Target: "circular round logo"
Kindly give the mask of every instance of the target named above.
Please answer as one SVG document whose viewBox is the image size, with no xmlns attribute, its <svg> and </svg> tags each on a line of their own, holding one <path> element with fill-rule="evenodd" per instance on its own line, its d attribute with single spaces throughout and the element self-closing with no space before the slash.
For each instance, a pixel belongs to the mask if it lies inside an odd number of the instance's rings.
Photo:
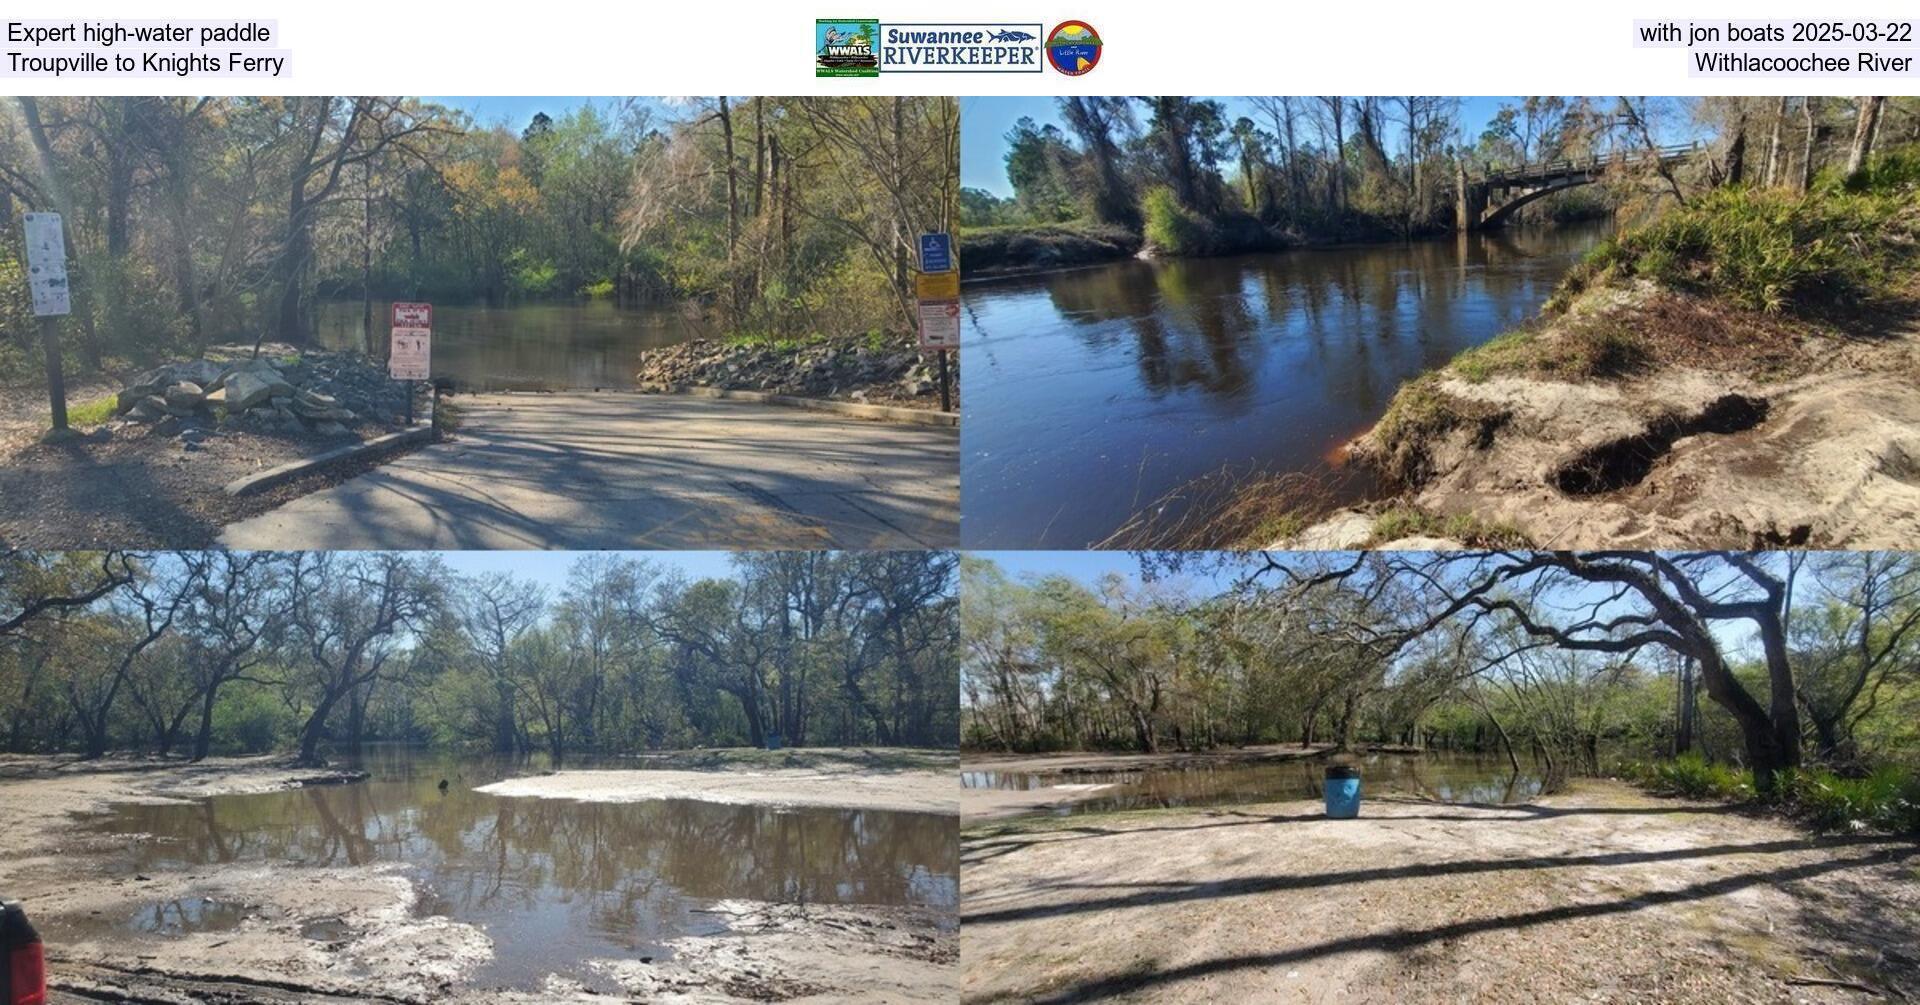
<svg viewBox="0 0 1920 1005">
<path fill-rule="evenodd" d="M 1099 63 L 1103 42 L 1089 23 L 1077 20 L 1067 20 L 1056 26 L 1049 34 L 1046 44 L 1047 57 L 1055 70 L 1067 75 L 1078 76 L 1090 71 Z"/>
</svg>

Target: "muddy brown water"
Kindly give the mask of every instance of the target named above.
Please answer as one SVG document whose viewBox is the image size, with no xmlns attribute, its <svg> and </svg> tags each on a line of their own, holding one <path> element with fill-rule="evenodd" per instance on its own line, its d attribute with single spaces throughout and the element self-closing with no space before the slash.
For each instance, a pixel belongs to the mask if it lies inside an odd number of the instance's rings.
<svg viewBox="0 0 1920 1005">
<path fill-rule="evenodd" d="M 1064 814 L 1152 808 L 1199 807 L 1321 797 L 1325 758 L 1302 758 L 1297 760 L 1217 763 L 1200 762 L 1148 770 L 1004 773 L 990 770 L 962 770 L 963 788 L 1025 790 L 1046 789 L 1061 785 L 1103 786 L 1084 800 L 1033 812 Z M 1539 795 L 1542 786 L 1539 771 L 1525 760 L 1517 777 L 1505 757 L 1456 754 L 1414 755 L 1374 753 L 1352 759 L 1362 773 L 1363 797 L 1408 796 L 1454 803 L 1494 804 L 1526 801 Z"/>
<path fill-rule="evenodd" d="M 495 797 L 470 790 L 501 778 L 538 771 L 541 764 L 386 749 L 369 752 L 360 762 L 373 775 L 368 782 L 264 794 L 218 796 L 180 805 L 119 805 L 85 823 L 95 833 L 123 838 L 127 849 L 110 874 L 123 877 L 214 864 L 284 864 L 292 882 L 299 869 L 401 862 L 421 894 L 415 911 L 481 926 L 494 942 L 494 960 L 469 977 L 473 986 L 537 989 L 548 974 L 558 973 L 598 988 L 605 982 L 579 963 L 593 958 L 671 957 L 666 942 L 682 936 L 725 932 L 724 916 L 710 912 L 716 901 L 738 898 L 775 902 L 921 907 L 950 919 L 958 901 L 958 837 L 952 816 L 867 810 L 792 809 L 673 800 L 620 804 Z M 191 896 L 141 906 L 127 917 L 44 918 L 51 939 L 125 931 L 163 935 L 232 929 L 264 908 Z M 328 943 L 350 935 L 345 924 L 322 919 L 307 924 L 306 937 Z M 632 767 L 629 761 L 569 767 Z"/>
<path fill-rule="evenodd" d="M 1374 489 L 1364 478 L 1337 470 L 1332 454 L 1378 419 L 1401 384 L 1532 317 L 1567 270 L 1611 231 L 1607 225 L 1583 224 L 1396 244 L 1347 246 L 1214 259 L 1116 263 L 1040 276 L 969 284 L 964 302 L 963 545 L 980 549 L 1078 548 L 1099 542 L 1173 490 L 1218 471 L 1302 472 L 1323 478 L 1334 502 L 1355 502 Z"/>
<path fill-rule="evenodd" d="M 459 387 L 479 391 L 494 390 L 628 388 L 634 386 L 639 354 L 644 350 L 675 344 L 711 334 L 691 308 L 675 305 L 621 307 L 608 298 L 576 302 L 538 303 L 502 307 L 434 305 L 433 375 L 453 379 Z M 333 301 L 321 304 L 318 311 L 318 342 L 330 349 L 362 348 L 362 303 Z M 384 356 L 389 330 L 390 302 L 373 302 L 376 355 Z"/>
</svg>

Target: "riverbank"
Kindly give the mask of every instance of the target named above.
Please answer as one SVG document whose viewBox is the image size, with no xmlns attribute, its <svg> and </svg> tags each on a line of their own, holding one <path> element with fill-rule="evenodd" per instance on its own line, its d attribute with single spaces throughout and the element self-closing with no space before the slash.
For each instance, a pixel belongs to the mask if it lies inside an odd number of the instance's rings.
<svg viewBox="0 0 1920 1005">
<path fill-rule="evenodd" d="M 1253 746 L 1206 751 L 1155 753 L 1068 752 L 1049 754 L 1012 754 L 966 753 L 962 766 L 963 772 L 1008 775 L 1059 776 L 1065 780 L 1036 788 L 969 787 L 961 790 L 960 812 L 966 824 L 1036 813 L 1057 812 L 1099 797 L 1112 788 L 1111 784 L 1071 781 L 1075 776 L 1174 770 L 1235 765 L 1290 762 L 1325 757 L 1335 749 L 1329 744 L 1300 745 L 1289 744 Z"/>
<path fill-rule="evenodd" d="M 1366 505 L 1274 524 L 1286 531 L 1245 545 L 1306 548 L 1510 546 L 1587 547 L 1901 548 L 1920 538 L 1920 259 L 1914 251 L 1920 223 L 1912 181 L 1895 181 L 1884 191 L 1865 194 L 1721 192 L 1604 248 L 1567 279 L 1537 321 L 1463 354 L 1400 389 L 1380 420 L 1346 448 L 1346 460 L 1373 473 L 1390 491 Z"/>
<path fill-rule="evenodd" d="M 564 799 L 588 802 L 624 803 L 666 799 L 688 799 L 721 804 L 840 808 L 952 814 L 959 812 L 955 774 L 958 762 L 954 756 L 910 750 L 801 749 L 786 751 L 738 750 L 683 752 L 668 755 L 655 766 L 633 770 L 567 770 L 504 780 L 480 787 L 476 791 L 502 797 Z"/>
<path fill-rule="evenodd" d="M 1319 803 L 1295 801 L 1208 811 L 1180 810 L 1033 818 L 968 827 L 961 855 L 967 878 L 963 944 L 968 963 L 963 1001 L 1435 1001 L 1534 1002 L 1603 1000 L 1852 1002 L 1862 994 L 1847 984 L 1912 998 L 1920 987 L 1920 849 L 1910 841 L 1870 836 L 1814 837 L 1780 820 L 1747 816 L 1721 805 L 1653 797 L 1621 783 L 1596 781 L 1522 806 L 1466 806 L 1402 799 L 1368 799 L 1358 821 L 1326 821 Z"/>
<path fill-rule="evenodd" d="M 705 1002 L 767 1001 L 946 1001 L 956 993 L 958 944 L 951 917 L 930 910 L 860 905 L 797 905 L 733 899 L 710 905 L 712 933 L 669 939 L 664 957 L 554 959 L 555 967 L 579 962 L 597 976 L 596 986 L 553 975 L 539 991 L 494 989 L 472 979 L 495 955 L 491 926 L 461 923 L 433 912 L 435 892 L 423 888 L 404 862 L 315 867 L 249 861 L 239 848 L 203 863 L 134 872 L 125 838 L 85 827 L 87 818 L 119 803 L 174 803 L 358 781 L 359 772 L 299 769 L 284 758 L 220 758 L 193 765 L 174 760 L 0 757 L 0 803 L 11 810 L 0 834 L 0 893 L 21 899 L 46 938 L 54 1000 L 325 1002 L 342 1001 L 493 1003 L 619 1001 L 634 997 Z M 141 918 L 193 918 L 193 925 L 142 925 Z"/>
<path fill-rule="evenodd" d="M 960 262 L 964 279 L 1016 276 L 1123 260 L 1139 254 L 1145 241 L 1142 235 L 1118 226 L 1087 223 L 1043 225 L 1010 225 L 962 229 L 960 236 Z"/>
<path fill-rule="evenodd" d="M 660 391 L 694 387 L 767 392 L 780 395 L 933 410 L 941 408 L 936 354 L 919 350 L 912 339 L 903 337 L 871 338 L 859 336 L 776 341 L 754 340 L 697 339 L 641 352 L 635 382 L 639 390 Z M 957 409 L 960 386 L 958 353 L 949 352 L 947 362 L 950 393 Z"/>
</svg>

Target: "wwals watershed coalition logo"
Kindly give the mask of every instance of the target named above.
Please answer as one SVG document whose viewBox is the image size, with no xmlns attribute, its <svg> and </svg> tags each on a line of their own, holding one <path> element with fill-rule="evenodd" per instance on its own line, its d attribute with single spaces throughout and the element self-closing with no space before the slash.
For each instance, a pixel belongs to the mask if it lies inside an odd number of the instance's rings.
<svg viewBox="0 0 1920 1005">
<path fill-rule="evenodd" d="M 877 19 L 818 19 L 816 25 L 816 77 L 873 77 L 880 73 L 878 37 L 880 24 Z"/>
<path fill-rule="evenodd" d="M 884 25 L 873 19 L 817 19 L 815 43 L 817 77 L 876 76 L 883 72 L 1041 73 L 1044 60 L 1063 74 L 1077 76 L 1089 72 L 1100 60 L 1102 40 L 1087 22 L 1076 20 L 1064 21 L 1042 37 L 1043 23 L 891 23 Z"/>
</svg>

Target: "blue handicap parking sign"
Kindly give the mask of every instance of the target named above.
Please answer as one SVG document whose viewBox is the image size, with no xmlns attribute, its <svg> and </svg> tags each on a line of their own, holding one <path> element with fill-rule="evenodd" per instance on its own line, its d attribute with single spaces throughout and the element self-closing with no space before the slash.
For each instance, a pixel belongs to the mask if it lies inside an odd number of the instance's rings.
<svg viewBox="0 0 1920 1005">
<path fill-rule="evenodd" d="M 920 235 L 920 270 L 924 272 L 945 272 L 952 270 L 951 237 L 946 233 L 928 233 Z"/>
</svg>

